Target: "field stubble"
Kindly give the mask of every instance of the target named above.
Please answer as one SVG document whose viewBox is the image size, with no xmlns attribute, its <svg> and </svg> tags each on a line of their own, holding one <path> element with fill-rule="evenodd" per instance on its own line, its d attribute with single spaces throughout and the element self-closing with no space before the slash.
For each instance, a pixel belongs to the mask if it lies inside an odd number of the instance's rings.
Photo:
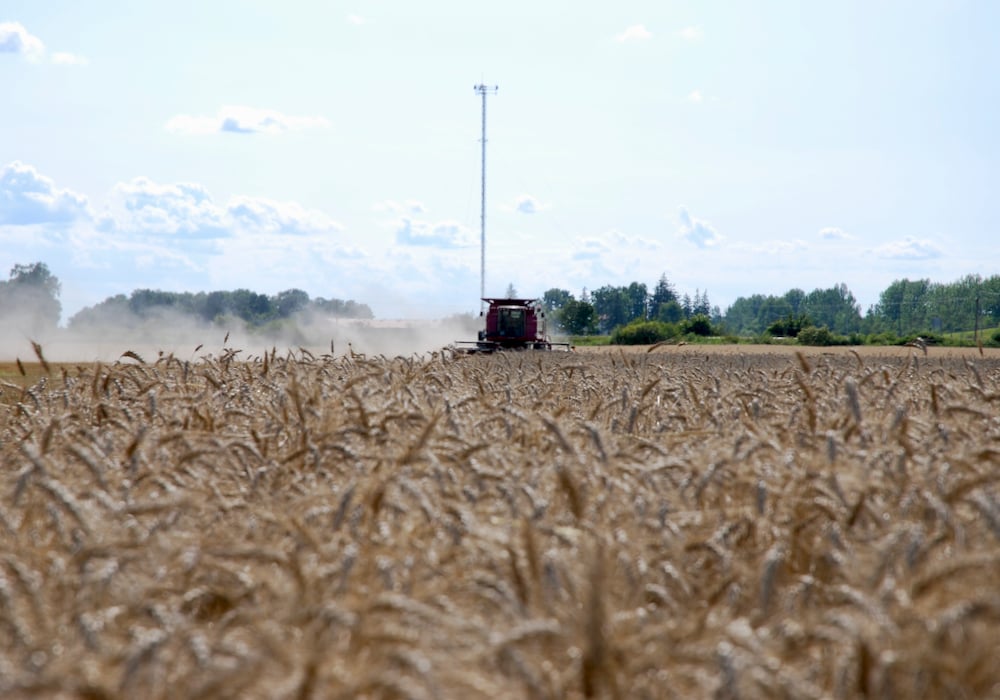
<svg viewBox="0 0 1000 700">
<path fill-rule="evenodd" d="M 407 697 L 981 697 L 1000 694 L 1000 546 L 1000 359 L 971 356 L 749 353 L 673 348 L 663 353 L 517 353 L 469 358 L 439 352 L 425 359 L 273 353 L 241 361 L 231 348 L 187 362 L 168 356 L 68 368 L 25 389 L 4 381 L 0 415 L 0 694 L 6 697 Z"/>
</svg>

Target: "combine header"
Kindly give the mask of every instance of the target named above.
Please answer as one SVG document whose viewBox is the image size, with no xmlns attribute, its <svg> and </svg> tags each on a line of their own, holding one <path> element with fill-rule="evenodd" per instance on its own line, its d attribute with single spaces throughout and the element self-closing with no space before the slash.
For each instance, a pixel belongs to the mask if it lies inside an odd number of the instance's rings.
<svg viewBox="0 0 1000 700">
<path fill-rule="evenodd" d="M 471 354 L 480 353 L 492 353 L 499 350 L 550 350 L 554 348 L 571 349 L 569 343 L 553 343 L 546 332 L 546 321 L 543 307 L 538 299 L 483 298 L 489 305 L 485 318 L 485 329 L 480 331 L 478 341 L 457 341 L 458 349 Z"/>
</svg>

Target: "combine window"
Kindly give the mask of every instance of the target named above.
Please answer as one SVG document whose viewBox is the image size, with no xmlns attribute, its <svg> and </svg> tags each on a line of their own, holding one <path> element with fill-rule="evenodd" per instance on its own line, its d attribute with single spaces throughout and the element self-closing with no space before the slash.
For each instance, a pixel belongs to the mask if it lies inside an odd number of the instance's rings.
<svg viewBox="0 0 1000 700">
<path fill-rule="evenodd" d="M 499 308 L 498 330 L 499 336 L 513 338 L 524 337 L 526 332 L 525 325 L 526 317 L 524 308 Z"/>
</svg>

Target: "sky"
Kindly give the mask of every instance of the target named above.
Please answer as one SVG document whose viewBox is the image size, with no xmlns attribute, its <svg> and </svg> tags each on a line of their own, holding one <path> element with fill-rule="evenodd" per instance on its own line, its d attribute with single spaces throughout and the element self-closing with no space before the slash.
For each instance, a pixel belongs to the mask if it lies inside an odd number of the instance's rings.
<svg viewBox="0 0 1000 700">
<path fill-rule="evenodd" d="M 723 310 L 738 297 L 847 285 L 865 310 L 892 281 L 904 278 L 951 282 L 968 274 L 1000 274 L 1000 200 L 997 196 L 1000 3 L 983 0 L 841 0 L 837 2 L 630 0 L 618 2 L 431 0 L 217 0 L 125 1 L 4 0 L 0 19 L 0 279 L 15 265 L 43 261 L 62 284 L 63 319 L 111 296 L 143 288 L 190 292 L 244 289 L 269 294 L 296 287 L 312 296 L 366 302 L 378 318 L 435 318 L 479 310 L 482 99 L 475 84 L 499 86 L 486 100 L 486 295 L 502 296 L 511 284 L 523 296 L 642 282 L 652 289 L 664 274 L 680 294 L 702 291 Z"/>
</svg>

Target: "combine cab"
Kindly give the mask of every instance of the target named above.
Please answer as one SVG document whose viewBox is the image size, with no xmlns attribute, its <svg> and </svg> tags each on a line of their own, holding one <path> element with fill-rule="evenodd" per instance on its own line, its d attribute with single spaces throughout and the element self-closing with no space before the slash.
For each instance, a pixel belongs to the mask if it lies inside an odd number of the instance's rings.
<svg viewBox="0 0 1000 700">
<path fill-rule="evenodd" d="M 485 320 L 485 329 L 479 332 L 479 339 L 475 341 L 461 341 L 457 343 L 460 349 L 470 353 L 490 353 L 500 350 L 551 350 L 555 347 L 569 349 L 569 343 L 552 343 L 546 331 L 546 321 L 543 308 L 537 299 L 483 298 L 489 305 Z"/>
</svg>

